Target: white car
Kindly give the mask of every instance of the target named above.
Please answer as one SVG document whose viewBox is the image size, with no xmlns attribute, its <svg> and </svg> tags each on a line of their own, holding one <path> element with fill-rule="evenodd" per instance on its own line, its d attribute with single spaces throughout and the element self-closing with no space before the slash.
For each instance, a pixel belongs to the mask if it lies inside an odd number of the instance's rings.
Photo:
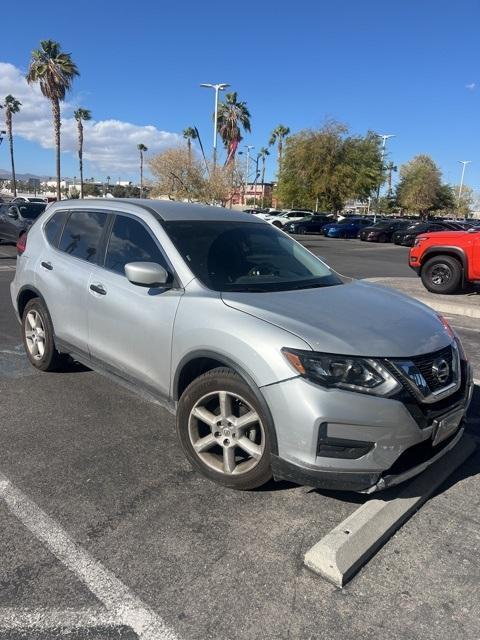
<svg viewBox="0 0 480 640">
<path fill-rule="evenodd" d="M 292 210 L 287 212 L 276 215 L 270 215 L 264 218 L 266 221 L 282 229 L 287 223 L 295 222 L 302 219 L 312 215 L 314 213 L 305 211 Z"/>
</svg>

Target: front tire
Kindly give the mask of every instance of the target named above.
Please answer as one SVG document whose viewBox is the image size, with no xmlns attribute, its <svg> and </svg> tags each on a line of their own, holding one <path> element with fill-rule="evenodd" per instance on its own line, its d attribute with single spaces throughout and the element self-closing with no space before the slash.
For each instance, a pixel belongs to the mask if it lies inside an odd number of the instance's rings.
<svg viewBox="0 0 480 640">
<path fill-rule="evenodd" d="M 33 298 L 26 304 L 22 317 L 22 335 L 24 347 L 28 358 L 31 364 L 36 368 L 42 371 L 54 371 L 59 369 L 63 359 L 62 356 L 56 349 L 54 341 L 54 332 L 52 322 L 46 306 L 40 298 Z"/>
<path fill-rule="evenodd" d="M 450 256 L 437 256 L 428 260 L 423 267 L 421 273 L 422 282 L 427 290 L 434 293 L 443 294 L 451 294 L 461 289 L 462 273 L 462 266 L 458 260 Z"/>
<path fill-rule="evenodd" d="M 185 453 L 192 466 L 208 478 L 221 485 L 238 490 L 250 490 L 262 486 L 271 479 L 270 446 L 268 427 L 268 417 L 250 387 L 231 369 L 221 367 L 214 369 L 198 377 L 186 389 L 179 400 L 177 416 L 177 433 Z"/>
</svg>

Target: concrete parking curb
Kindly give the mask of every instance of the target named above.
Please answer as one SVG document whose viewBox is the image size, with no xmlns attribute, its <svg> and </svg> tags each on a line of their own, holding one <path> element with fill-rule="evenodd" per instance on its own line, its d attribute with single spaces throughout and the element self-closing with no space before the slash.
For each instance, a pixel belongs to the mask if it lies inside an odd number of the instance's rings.
<svg viewBox="0 0 480 640">
<path fill-rule="evenodd" d="M 343 587 L 346 583 L 370 558 L 413 512 L 421 506 L 446 479 L 454 471 L 474 452 L 477 443 L 466 434 L 452 450 L 417 477 L 397 490 L 395 496 L 387 499 L 370 499 L 305 553 L 304 562 L 307 567 L 338 587 Z"/>
<path fill-rule="evenodd" d="M 436 294 L 432 294 L 426 291 L 419 280 L 412 278 L 400 278 L 377 277 L 373 278 L 366 278 L 367 281 L 397 290 L 412 297 L 435 310 L 443 314 L 458 315 L 474 318 L 480 318 L 480 311 L 479 296 L 474 296 L 475 303 L 469 303 L 465 301 L 469 296 L 449 296 Z"/>
</svg>

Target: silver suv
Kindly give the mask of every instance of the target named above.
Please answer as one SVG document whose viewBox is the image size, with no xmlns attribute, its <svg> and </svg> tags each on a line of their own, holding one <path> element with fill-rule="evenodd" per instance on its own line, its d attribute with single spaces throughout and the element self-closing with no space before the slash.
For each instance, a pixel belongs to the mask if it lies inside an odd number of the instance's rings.
<svg viewBox="0 0 480 640">
<path fill-rule="evenodd" d="M 371 492 L 411 478 L 456 445 L 463 432 L 462 422 L 472 393 L 472 374 L 460 343 L 445 320 L 421 303 L 382 287 L 341 277 L 291 237 L 254 216 L 213 207 L 160 201 L 114 200 L 61 201 L 50 207 L 18 242 L 17 271 L 11 286 L 12 301 L 21 323 L 25 351 L 34 368 L 52 371 L 67 356 L 153 395 L 176 412 L 178 437 L 191 464 L 211 480 L 235 489 L 253 489 L 275 477 L 320 487 Z"/>
</svg>

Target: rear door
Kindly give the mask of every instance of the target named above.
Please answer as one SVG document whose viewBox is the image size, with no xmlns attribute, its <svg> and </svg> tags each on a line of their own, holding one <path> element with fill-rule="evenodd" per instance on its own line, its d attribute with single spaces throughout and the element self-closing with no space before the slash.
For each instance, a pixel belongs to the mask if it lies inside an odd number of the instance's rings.
<svg viewBox="0 0 480 640">
<path fill-rule="evenodd" d="M 51 315 L 56 337 L 88 358 L 88 325 L 87 318 L 88 286 L 91 273 L 100 254 L 109 214 L 102 212 L 76 209 L 70 212 L 58 211 L 46 223 L 43 228 L 45 239 L 36 267 L 36 286 L 44 297 Z"/>
<path fill-rule="evenodd" d="M 2 205 L 0 213 L 0 238 L 9 241 L 16 242 L 19 235 L 20 225 L 19 221 L 20 217 L 19 209 L 17 204 Z M 15 213 L 17 217 L 10 217 L 9 212 Z"/>
<path fill-rule="evenodd" d="M 135 285 L 126 279 L 124 268 L 128 262 L 156 262 L 173 274 L 173 269 L 153 233 L 144 221 L 132 215 L 117 213 L 106 244 L 103 267 L 97 266 L 91 271 L 88 291 L 89 347 L 92 358 L 113 368 L 128 379 L 132 378 L 164 396 L 168 396 L 170 387 L 171 342 L 175 313 L 184 290 L 174 284 L 173 288 L 152 288 Z"/>
</svg>

